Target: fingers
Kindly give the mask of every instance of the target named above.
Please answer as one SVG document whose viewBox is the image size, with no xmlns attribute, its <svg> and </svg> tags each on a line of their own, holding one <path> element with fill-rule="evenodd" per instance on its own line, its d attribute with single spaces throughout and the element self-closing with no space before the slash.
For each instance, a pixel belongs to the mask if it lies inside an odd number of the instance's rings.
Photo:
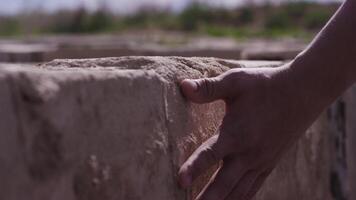
<svg viewBox="0 0 356 200">
<path fill-rule="evenodd" d="M 255 195 L 258 191 L 269 174 L 269 172 L 261 173 L 256 172 L 258 171 L 249 171 L 249 172 L 245 174 L 239 183 L 238 183 L 230 194 L 225 200 L 251 200 Z"/>
<path fill-rule="evenodd" d="M 213 78 L 206 78 L 193 80 L 191 79 L 186 79 L 184 80 L 180 83 L 182 91 L 186 98 L 191 101 L 197 103 L 208 103 L 216 100 L 223 99 L 227 96 L 227 92 L 228 90 L 227 86 L 221 77 L 215 77 Z"/>
<path fill-rule="evenodd" d="M 241 176 L 245 173 L 244 168 L 241 163 L 240 164 L 237 160 L 236 162 L 230 162 L 224 163 L 222 167 L 220 168 L 216 174 L 211 180 L 209 183 L 204 189 L 198 196 L 195 200 L 222 200 L 226 198 L 233 189 L 236 184 L 238 183 L 241 178 Z"/>
<path fill-rule="evenodd" d="M 249 200 L 253 198 L 261 187 L 270 173 L 271 172 L 266 172 L 262 174 L 257 178 L 257 179 L 251 188 L 247 193 L 244 199 L 243 197 L 243 200 Z"/>
<path fill-rule="evenodd" d="M 217 163 L 225 156 L 222 148 L 221 143 L 218 139 L 218 135 L 212 137 L 200 146 L 188 159 L 181 167 L 178 174 L 180 183 L 183 188 L 191 187 L 193 181 L 201 174 L 206 170 L 213 165 Z"/>
<path fill-rule="evenodd" d="M 244 197 L 246 194 L 251 188 L 259 175 L 257 171 L 253 171 L 251 170 L 244 174 L 240 181 L 235 185 L 232 191 L 226 199 L 227 200 L 246 200 L 241 197 Z"/>
</svg>

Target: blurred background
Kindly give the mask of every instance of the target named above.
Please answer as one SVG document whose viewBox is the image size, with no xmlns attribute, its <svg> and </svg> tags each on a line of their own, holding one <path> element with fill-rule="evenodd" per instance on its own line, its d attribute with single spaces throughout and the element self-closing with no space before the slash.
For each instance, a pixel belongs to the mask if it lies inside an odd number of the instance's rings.
<svg viewBox="0 0 356 200">
<path fill-rule="evenodd" d="M 306 45 L 324 25 L 341 4 L 342 0 L 311 0 L 307 1 L 295 0 L 150 0 L 0 0 L 0 62 L 39 62 L 51 60 L 57 58 L 79 58 L 136 55 L 210 56 L 234 59 L 287 60 L 292 58 L 303 49 Z"/>
</svg>

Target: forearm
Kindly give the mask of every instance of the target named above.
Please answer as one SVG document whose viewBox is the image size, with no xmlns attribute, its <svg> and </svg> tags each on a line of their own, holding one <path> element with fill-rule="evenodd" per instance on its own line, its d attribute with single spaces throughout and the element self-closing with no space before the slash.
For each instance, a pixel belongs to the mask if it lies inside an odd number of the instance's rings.
<svg viewBox="0 0 356 200">
<path fill-rule="evenodd" d="M 295 85 L 300 92 L 302 94 L 312 99 L 307 99 L 306 104 L 315 101 L 322 106 L 327 106 L 345 90 L 356 81 L 356 0 L 347 0 L 325 27 L 318 35 L 305 51 L 300 54 L 290 66 L 290 70 L 293 75 Z"/>
</svg>

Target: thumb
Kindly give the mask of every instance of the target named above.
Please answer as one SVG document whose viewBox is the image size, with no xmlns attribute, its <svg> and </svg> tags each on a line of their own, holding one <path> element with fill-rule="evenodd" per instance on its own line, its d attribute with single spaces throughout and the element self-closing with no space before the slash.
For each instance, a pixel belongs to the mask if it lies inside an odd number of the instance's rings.
<svg viewBox="0 0 356 200">
<path fill-rule="evenodd" d="M 191 101 L 195 103 L 208 103 L 217 100 L 226 98 L 225 97 L 226 91 L 221 78 L 219 77 L 213 77 L 215 78 L 191 79 L 184 79 L 180 84 L 183 93 L 186 98 Z"/>
</svg>

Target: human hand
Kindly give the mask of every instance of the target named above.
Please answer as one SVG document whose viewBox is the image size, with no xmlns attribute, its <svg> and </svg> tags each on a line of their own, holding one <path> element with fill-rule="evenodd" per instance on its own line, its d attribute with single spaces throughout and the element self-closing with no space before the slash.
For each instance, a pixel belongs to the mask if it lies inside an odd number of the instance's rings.
<svg viewBox="0 0 356 200">
<path fill-rule="evenodd" d="M 197 103 L 206 103 L 221 99 L 226 102 L 226 114 L 221 125 L 218 130 L 216 135 L 210 138 L 197 149 L 179 169 L 179 181 L 184 188 L 190 187 L 195 179 L 207 169 L 222 160 L 222 165 L 213 176 L 207 185 L 198 196 L 197 200 L 234 200 L 238 199 L 249 200 L 254 196 L 280 159 L 283 154 L 291 147 L 311 124 L 325 106 L 316 99 L 305 98 L 303 85 L 290 72 L 290 64 L 277 68 L 257 68 L 233 69 L 217 77 L 194 80 L 182 80 L 181 89 L 188 100 Z"/>
</svg>

